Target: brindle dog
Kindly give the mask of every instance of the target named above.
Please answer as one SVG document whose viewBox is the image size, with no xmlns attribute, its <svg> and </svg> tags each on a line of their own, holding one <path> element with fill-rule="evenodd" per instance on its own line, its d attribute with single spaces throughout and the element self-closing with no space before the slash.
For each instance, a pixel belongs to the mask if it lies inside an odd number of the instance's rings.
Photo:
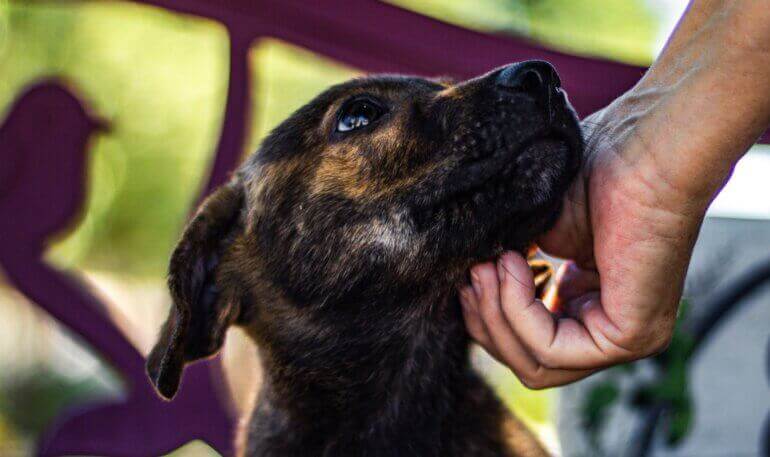
<svg viewBox="0 0 770 457">
<path fill-rule="evenodd" d="M 533 239 L 551 226 L 559 212 L 562 197 L 579 166 L 582 142 L 578 119 L 566 99 L 555 70 L 546 62 L 530 61 L 502 67 L 480 77 L 457 84 L 400 76 L 378 76 L 357 79 L 329 88 L 278 126 L 228 183 L 211 194 L 187 227 L 170 261 L 169 285 L 174 306 L 147 364 L 149 376 L 163 398 L 174 397 L 185 365 L 219 351 L 229 325 L 242 325 L 258 346 L 266 375 L 256 405 L 244 433 L 242 454 L 253 456 L 539 456 L 545 454 L 536 439 L 505 408 L 469 364 L 469 342 L 454 289 L 472 264 L 495 257 L 505 250 L 527 251 Z"/>
</svg>

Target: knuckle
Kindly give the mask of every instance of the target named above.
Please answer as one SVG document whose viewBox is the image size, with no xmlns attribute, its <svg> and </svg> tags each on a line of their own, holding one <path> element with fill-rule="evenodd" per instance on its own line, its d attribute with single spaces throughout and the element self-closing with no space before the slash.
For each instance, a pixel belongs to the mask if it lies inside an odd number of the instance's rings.
<svg viewBox="0 0 770 457">
<path fill-rule="evenodd" d="M 553 354 L 551 351 L 545 349 L 537 348 L 532 348 L 531 353 L 532 356 L 538 364 L 544 368 L 549 369 L 556 368 L 556 365 Z"/>
<path fill-rule="evenodd" d="M 623 334 L 616 343 L 617 345 L 634 353 L 643 352 L 650 344 L 654 336 L 654 332 L 650 329 L 639 328 L 635 328 L 623 333 Z"/>
<path fill-rule="evenodd" d="M 494 322 L 498 319 L 499 313 L 497 308 L 492 300 L 482 299 L 479 304 L 479 314 L 484 322 L 488 323 L 490 322 Z"/>
<path fill-rule="evenodd" d="M 538 376 L 524 375 L 519 377 L 520 382 L 528 389 L 533 390 L 541 390 L 550 387 L 546 381 L 543 378 Z"/>
<path fill-rule="evenodd" d="M 663 325 L 658 326 L 652 326 L 648 329 L 639 329 L 627 333 L 615 344 L 638 356 L 636 358 L 646 357 L 652 355 L 665 351 L 669 345 L 673 336 L 673 326 Z"/>
<path fill-rule="evenodd" d="M 673 331 L 668 331 L 655 337 L 651 342 L 649 347 L 650 351 L 650 355 L 656 355 L 666 351 L 671 343 L 673 336 Z"/>
</svg>

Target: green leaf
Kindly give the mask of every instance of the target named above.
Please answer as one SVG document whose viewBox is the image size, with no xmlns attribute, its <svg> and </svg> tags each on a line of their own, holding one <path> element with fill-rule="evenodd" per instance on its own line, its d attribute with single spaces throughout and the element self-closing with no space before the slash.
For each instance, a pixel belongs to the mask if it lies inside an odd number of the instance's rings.
<svg viewBox="0 0 770 457">
<path fill-rule="evenodd" d="M 616 380 L 609 380 L 598 384 L 593 387 L 585 398 L 581 408 L 581 412 L 583 420 L 584 426 L 588 434 L 589 441 L 594 448 L 598 450 L 600 446 L 599 441 L 600 434 L 605 424 L 610 409 L 618 400 L 620 393 Z"/>
<path fill-rule="evenodd" d="M 666 439 L 668 445 L 673 446 L 680 444 L 683 439 L 687 436 L 691 428 L 693 413 L 690 397 L 685 397 L 681 403 L 677 405 L 669 411 L 667 424 Z"/>
</svg>

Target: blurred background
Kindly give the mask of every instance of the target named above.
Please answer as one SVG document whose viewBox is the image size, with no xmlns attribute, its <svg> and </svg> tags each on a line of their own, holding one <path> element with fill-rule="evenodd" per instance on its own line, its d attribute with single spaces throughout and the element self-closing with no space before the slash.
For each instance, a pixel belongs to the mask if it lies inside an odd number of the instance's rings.
<svg viewBox="0 0 770 457">
<path fill-rule="evenodd" d="M 0 0 L 0 122 L 24 86 L 45 77 L 56 76 L 74 84 L 83 100 L 112 126 L 109 131 L 94 137 L 88 153 L 87 201 L 81 219 L 68 231 L 50 240 L 45 260 L 82 281 L 111 311 L 119 327 L 142 354 L 147 354 L 169 305 L 164 279 L 168 256 L 206 177 L 222 123 L 228 78 L 228 36 L 219 23 L 128 2 Z M 0 274 L 0 456 L 30 456 L 41 431 L 65 408 L 120 394 L 123 385 L 92 350 L 8 285 Z M 600 57 L 643 66 L 652 62 L 686 5 L 686 0 L 391 0 L 398 6 L 470 29 L 521 36 L 567 53 Z M 687 396 L 695 406 L 682 413 L 690 416 L 672 447 L 665 436 L 649 451 L 655 455 L 760 455 L 761 428 L 770 406 L 764 359 L 770 324 L 770 311 L 766 294 L 745 307 L 747 317 L 737 316 L 692 368 Z M 637 409 L 623 403 L 623 394 L 650 377 L 650 367 L 613 372 L 567 389 L 532 392 L 524 389 L 508 371 L 478 353 L 477 362 L 503 398 L 555 451 L 570 455 L 619 455 L 640 418 Z M 693 265 L 690 310 L 710 291 L 769 256 L 768 239 L 770 157 L 768 147 L 758 146 L 738 166 L 732 180 L 712 208 Z M 254 43 L 250 53 L 254 99 L 248 144 L 251 152 L 270 128 L 325 87 L 358 74 L 356 70 L 283 42 L 265 39 Z M 244 408 L 260 376 L 254 349 L 236 329 L 230 331 L 223 357 L 227 378 L 238 408 Z M 217 455 L 200 441 L 177 450 L 174 455 Z M 723 379 L 737 380 L 726 388 Z"/>
</svg>

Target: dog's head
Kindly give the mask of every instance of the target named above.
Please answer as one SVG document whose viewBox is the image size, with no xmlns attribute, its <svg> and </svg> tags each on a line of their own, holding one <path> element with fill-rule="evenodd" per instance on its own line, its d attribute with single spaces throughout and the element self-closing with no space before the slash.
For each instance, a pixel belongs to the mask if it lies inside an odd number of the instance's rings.
<svg viewBox="0 0 770 457">
<path fill-rule="evenodd" d="M 221 345 L 226 325 L 239 321 L 265 329 L 283 316 L 309 309 L 370 309 L 380 313 L 391 312 L 385 304 L 431 290 L 448 290 L 473 262 L 494 256 L 504 249 L 523 250 L 556 219 L 563 194 L 578 168 L 582 143 L 578 121 L 560 86 L 556 71 L 546 62 L 530 61 L 504 67 L 458 85 L 412 77 L 384 76 L 357 79 L 329 88 L 278 126 L 229 183 L 215 192 L 202 206 L 188 227 L 171 260 L 170 285 L 175 307 L 148 362 L 150 376 L 164 396 L 174 395 L 184 363 L 213 354 Z"/>
</svg>

